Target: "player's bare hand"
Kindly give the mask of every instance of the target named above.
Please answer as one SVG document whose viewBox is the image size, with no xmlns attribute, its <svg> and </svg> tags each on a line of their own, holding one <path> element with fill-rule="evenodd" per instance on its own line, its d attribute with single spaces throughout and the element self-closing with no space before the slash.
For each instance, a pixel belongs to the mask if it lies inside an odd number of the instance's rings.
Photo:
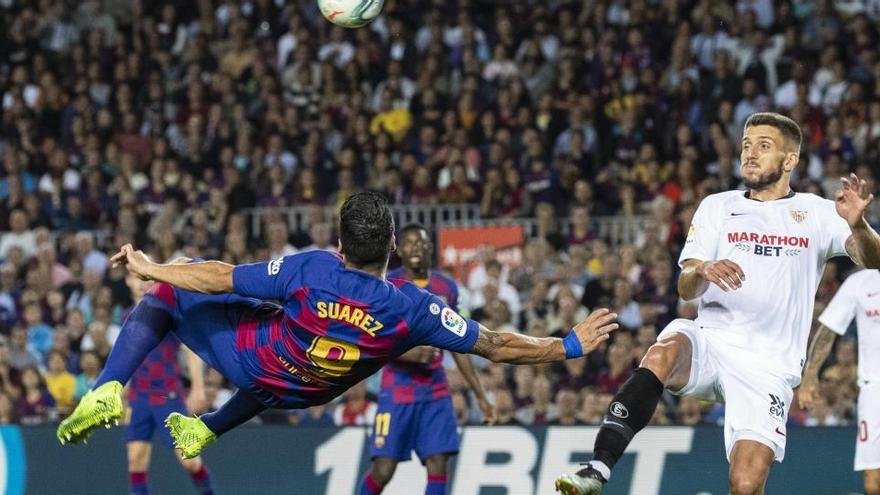
<svg viewBox="0 0 880 495">
<path fill-rule="evenodd" d="M 483 422 L 490 426 L 494 425 L 497 421 L 497 412 L 493 404 L 488 401 L 488 400 L 484 398 L 478 401 L 478 405 L 483 415 Z"/>
<path fill-rule="evenodd" d="M 582 321 L 574 326 L 573 330 L 577 335 L 582 347 L 584 356 L 593 351 L 604 341 L 608 339 L 611 332 L 617 329 L 619 325 L 615 321 L 618 315 L 605 308 L 601 308 L 592 312 Z"/>
<path fill-rule="evenodd" d="M 817 377 L 805 375 L 797 391 L 797 396 L 801 409 L 812 409 L 815 400 L 818 396 L 819 392 L 819 381 Z"/>
<path fill-rule="evenodd" d="M 870 191 L 866 181 L 858 178 L 855 174 L 850 174 L 849 177 L 841 177 L 842 187 L 837 193 L 835 199 L 835 205 L 838 214 L 847 221 L 850 227 L 855 227 L 862 221 L 864 213 L 868 205 L 873 200 L 873 195 Z"/>
<path fill-rule="evenodd" d="M 154 264 L 144 252 L 136 249 L 130 244 L 126 244 L 120 248 L 120 251 L 113 255 L 110 260 L 113 267 L 123 265 L 133 274 L 144 280 L 151 280 L 149 273 L 150 269 Z"/>
<path fill-rule="evenodd" d="M 710 282 L 713 283 L 726 292 L 740 288 L 745 280 L 745 275 L 741 267 L 736 262 L 726 259 L 715 261 L 706 261 L 700 264 L 696 269 L 697 275 Z"/>
</svg>

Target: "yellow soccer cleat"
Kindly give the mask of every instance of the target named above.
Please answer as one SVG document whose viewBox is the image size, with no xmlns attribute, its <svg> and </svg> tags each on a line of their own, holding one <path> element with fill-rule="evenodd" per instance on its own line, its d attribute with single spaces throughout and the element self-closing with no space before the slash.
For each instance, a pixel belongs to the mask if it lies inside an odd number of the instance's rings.
<svg viewBox="0 0 880 495">
<path fill-rule="evenodd" d="M 83 398 L 70 416 L 61 422 L 56 432 L 56 436 L 62 444 L 85 442 L 95 427 L 104 425 L 107 429 L 112 425 L 118 425 L 123 410 L 122 401 L 122 384 L 117 381 L 110 381 L 93 390 L 89 391 Z"/>
<path fill-rule="evenodd" d="M 175 447 L 181 451 L 181 457 L 185 459 L 191 459 L 197 457 L 204 448 L 215 441 L 217 437 L 204 423 L 202 420 L 196 417 L 188 417 L 176 412 L 170 414 L 165 421 L 165 425 L 168 429 L 175 443 Z"/>
</svg>

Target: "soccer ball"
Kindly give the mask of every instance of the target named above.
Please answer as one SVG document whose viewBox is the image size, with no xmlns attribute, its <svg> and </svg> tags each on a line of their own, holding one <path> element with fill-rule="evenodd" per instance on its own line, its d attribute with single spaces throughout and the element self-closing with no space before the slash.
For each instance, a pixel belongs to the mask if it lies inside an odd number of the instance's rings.
<svg viewBox="0 0 880 495">
<path fill-rule="evenodd" d="M 347 28 L 355 28 L 364 26 L 376 18 L 381 12 L 384 5 L 384 0 L 317 0 L 318 6 L 323 16 L 331 22 L 339 26 Z"/>
</svg>

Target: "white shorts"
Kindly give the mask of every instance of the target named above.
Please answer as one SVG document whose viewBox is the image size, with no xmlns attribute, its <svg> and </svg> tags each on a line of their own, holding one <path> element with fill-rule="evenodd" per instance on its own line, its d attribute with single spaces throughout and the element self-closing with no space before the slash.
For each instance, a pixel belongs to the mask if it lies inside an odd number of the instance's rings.
<svg viewBox="0 0 880 495">
<path fill-rule="evenodd" d="M 880 382 L 869 382 L 860 386 L 860 391 L 858 399 L 858 430 L 857 434 L 854 467 L 856 471 L 872 470 L 880 468 Z"/>
<path fill-rule="evenodd" d="M 792 388 L 786 379 L 754 367 L 742 364 L 741 351 L 734 353 L 726 346 L 710 339 L 692 320 L 676 319 L 667 325 L 656 340 L 661 341 L 676 333 L 688 336 L 692 346 L 692 355 L 689 381 L 682 389 L 672 392 L 678 395 L 686 395 L 709 401 L 725 403 L 724 437 L 728 462 L 734 445 L 738 440 L 751 440 L 764 444 L 773 450 L 775 460 L 780 463 L 784 457 L 786 441 L 786 424 L 788 412 L 793 396 Z"/>
</svg>

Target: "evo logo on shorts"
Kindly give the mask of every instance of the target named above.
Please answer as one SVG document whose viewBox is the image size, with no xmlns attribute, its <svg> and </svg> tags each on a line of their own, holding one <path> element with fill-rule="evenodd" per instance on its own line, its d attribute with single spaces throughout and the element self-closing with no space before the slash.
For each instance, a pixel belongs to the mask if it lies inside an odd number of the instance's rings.
<svg viewBox="0 0 880 495">
<path fill-rule="evenodd" d="M 773 394 L 768 394 L 771 400 L 771 404 L 769 410 L 770 415 L 776 417 L 785 419 L 785 403 L 777 396 Z"/>
</svg>

